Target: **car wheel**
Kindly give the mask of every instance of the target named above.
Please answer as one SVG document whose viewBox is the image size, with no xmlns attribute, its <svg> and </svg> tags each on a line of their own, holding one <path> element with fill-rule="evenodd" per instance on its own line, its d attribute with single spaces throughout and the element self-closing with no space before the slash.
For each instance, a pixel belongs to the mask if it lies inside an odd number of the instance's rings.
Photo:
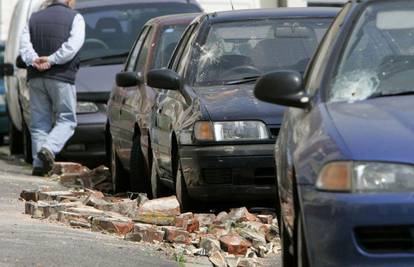
<svg viewBox="0 0 414 267">
<path fill-rule="evenodd" d="M 26 123 L 23 123 L 23 153 L 25 162 L 29 164 L 32 164 L 33 160 L 32 153 L 32 149 L 31 134 L 27 126 L 26 127 Z"/>
<path fill-rule="evenodd" d="M 191 211 L 195 205 L 195 203 L 193 199 L 191 199 L 188 193 L 186 183 L 183 174 L 181 166 L 179 161 L 178 160 L 178 165 L 176 177 L 176 196 L 179 202 L 181 207 L 181 211 L 184 212 Z"/>
<path fill-rule="evenodd" d="M 4 136 L 2 135 L 0 135 L 0 146 L 4 145 Z"/>
<path fill-rule="evenodd" d="M 154 160 L 152 161 L 151 174 L 151 181 L 152 197 L 155 198 L 164 197 L 169 195 L 170 191 L 161 181 L 158 173 L 156 164 L 155 157 L 153 157 Z"/>
<path fill-rule="evenodd" d="M 307 253 L 306 240 L 304 234 L 304 230 L 302 217 L 299 213 L 297 221 L 296 240 L 296 262 L 298 267 L 308 267 L 309 263 Z"/>
<path fill-rule="evenodd" d="M 111 174 L 113 189 L 114 192 L 125 192 L 128 188 L 126 187 L 128 187 L 126 183 L 128 175 L 128 174 L 123 167 L 122 164 L 119 159 L 114 145 L 112 141 L 111 143 Z"/>
<path fill-rule="evenodd" d="M 281 218 L 280 223 L 281 246 L 282 248 L 282 261 L 283 267 L 290 267 L 294 266 L 294 259 L 292 254 L 290 251 L 291 243 L 288 234 L 287 229 L 284 223 L 283 218 Z"/>
<path fill-rule="evenodd" d="M 142 153 L 141 144 L 139 135 L 135 135 L 133 139 L 133 143 L 131 152 L 130 163 L 130 179 L 131 191 L 135 192 L 146 193 L 150 198 L 151 192 L 151 183 L 150 178 L 146 169 L 144 161 L 144 157 Z"/>
<path fill-rule="evenodd" d="M 21 154 L 23 151 L 23 139 L 22 132 L 21 132 L 16 128 L 10 118 L 9 123 L 9 146 L 10 154 L 14 155 L 19 154 Z"/>
</svg>

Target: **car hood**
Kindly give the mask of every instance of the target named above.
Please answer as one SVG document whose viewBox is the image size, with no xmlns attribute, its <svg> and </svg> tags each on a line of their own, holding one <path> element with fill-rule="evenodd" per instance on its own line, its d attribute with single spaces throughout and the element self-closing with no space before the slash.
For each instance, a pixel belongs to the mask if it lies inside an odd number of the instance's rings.
<svg viewBox="0 0 414 267">
<path fill-rule="evenodd" d="M 115 79 L 116 74 L 122 69 L 122 64 L 117 64 L 115 65 L 89 66 L 85 66 L 81 67 L 77 75 L 76 82 L 76 86 L 77 92 L 81 94 L 86 93 L 109 93 L 112 89 Z"/>
<path fill-rule="evenodd" d="M 414 163 L 414 108 L 412 104 L 414 100 L 414 96 L 400 96 L 398 97 L 388 97 L 372 99 L 353 103 L 333 103 L 327 104 L 328 110 L 339 133 L 347 147 L 348 153 L 353 160 L 372 161 L 382 161 L 408 163 Z"/>
<path fill-rule="evenodd" d="M 245 85 L 219 86 L 199 87 L 195 89 L 196 93 L 199 95 L 201 102 L 206 108 L 210 116 L 211 120 L 216 121 L 241 120 L 260 120 L 270 125 L 276 125 L 281 124 L 284 111 L 284 107 L 272 104 L 266 103 L 257 99 L 253 94 L 253 89 L 254 85 L 250 84 Z"/>
</svg>

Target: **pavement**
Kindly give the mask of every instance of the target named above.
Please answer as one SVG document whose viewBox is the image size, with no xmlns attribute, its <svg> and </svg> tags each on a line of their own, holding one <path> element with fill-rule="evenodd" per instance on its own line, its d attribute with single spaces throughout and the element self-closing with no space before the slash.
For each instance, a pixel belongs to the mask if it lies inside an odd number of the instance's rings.
<svg viewBox="0 0 414 267">
<path fill-rule="evenodd" d="M 59 190 L 61 186 L 57 182 L 31 176 L 31 167 L 23 162 L 22 158 L 9 156 L 6 147 L 0 147 L 0 267 L 5 266 L 146 266 L 185 266 L 189 267 L 202 266 L 212 266 L 207 258 L 189 258 L 186 263 L 180 265 L 173 260 L 173 255 L 166 255 L 155 247 L 144 243 L 137 243 L 126 241 L 119 237 L 78 229 L 74 229 L 44 220 L 35 220 L 24 214 L 24 202 L 19 200 L 19 194 L 24 189 L 36 189 L 42 186 L 49 186 Z M 273 258 L 264 259 L 261 263 L 265 266 L 280 266 L 280 256 Z"/>
</svg>

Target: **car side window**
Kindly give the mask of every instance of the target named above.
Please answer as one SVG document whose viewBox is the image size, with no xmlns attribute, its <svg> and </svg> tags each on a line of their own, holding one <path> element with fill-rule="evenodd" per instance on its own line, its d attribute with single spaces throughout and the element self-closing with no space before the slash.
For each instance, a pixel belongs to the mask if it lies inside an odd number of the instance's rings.
<svg viewBox="0 0 414 267">
<path fill-rule="evenodd" d="M 145 68 L 146 65 L 149 52 L 149 50 L 153 44 L 153 38 L 155 30 L 153 26 L 152 28 L 149 29 L 147 36 L 144 42 L 143 43 L 141 50 L 139 53 L 138 59 L 135 66 L 134 71 L 139 72 L 143 72 Z"/>
<path fill-rule="evenodd" d="M 125 71 L 133 71 L 136 61 L 142 46 L 142 44 L 144 40 L 147 35 L 148 31 L 148 27 L 144 27 L 144 29 L 142 30 L 140 35 L 135 43 L 134 47 L 127 61 Z"/>
<path fill-rule="evenodd" d="M 190 33 L 189 37 L 184 48 L 179 62 L 177 66 L 177 73 L 183 77 L 187 69 L 188 64 L 187 64 L 190 58 L 191 53 L 192 49 L 192 45 L 197 35 L 196 33 L 196 29 L 198 25 L 199 24 L 194 24 L 194 26 Z"/>
<path fill-rule="evenodd" d="M 185 47 L 187 46 L 188 40 L 190 37 L 194 29 L 195 25 L 196 24 L 193 24 L 189 26 L 183 35 L 179 43 L 178 48 L 174 54 L 172 58 L 171 64 L 170 64 L 169 68 L 173 70 L 176 70 L 181 58 L 182 53 Z"/>
<path fill-rule="evenodd" d="M 351 4 L 347 4 L 338 15 L 337 17 L 327 32 L 322 41 L 312 61 L 309 65 L 310 67 L 307 72 L 305 79 L 306 87 L 309 95 L 313 95 L 317 91 L 319 87 L 320 81 L 322 77 L 321 73 L 326 63 L 326 56 L 332 48 L 333 42 L 336 37 L 343 22 L 346 17 L 351 6 Z"/>
</svg>

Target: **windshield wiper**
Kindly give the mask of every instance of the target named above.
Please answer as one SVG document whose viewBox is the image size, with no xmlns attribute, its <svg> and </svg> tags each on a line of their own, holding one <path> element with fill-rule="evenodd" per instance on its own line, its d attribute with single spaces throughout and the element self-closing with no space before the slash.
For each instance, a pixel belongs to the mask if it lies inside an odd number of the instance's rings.
<svg viewBox="0 0 414 267">
<path fill-rule="evenodd" d="M 86 65 L 97 65 L 103 62 L 103 61 L 115 59 L 122 59 L 128 56 L 129 54 L 129 52 L 122 52 L 124 53 L 108 55 L 103 56 L 99 56 L 83 59 L 81 60 L 81 64 Z"/>
<path fill-rule="evenodd" d="M 244 77 L 240 79 L 226 82 L 225 85 L 235 85 L 247 83 L 253 82 L 259 79 L 261 77 L 258 75 L 254 76 L 252 76 Z"/>
<path fill-rule="evenodd" d="M 373 98 L 388 97 L 397 96 L 410 95 L 414 95 L 414 90 L 409 90 L 411 91 L 406 91 L 391 93 L 381 92 L 375 93 L 368 98 Z"/>
</svg>

